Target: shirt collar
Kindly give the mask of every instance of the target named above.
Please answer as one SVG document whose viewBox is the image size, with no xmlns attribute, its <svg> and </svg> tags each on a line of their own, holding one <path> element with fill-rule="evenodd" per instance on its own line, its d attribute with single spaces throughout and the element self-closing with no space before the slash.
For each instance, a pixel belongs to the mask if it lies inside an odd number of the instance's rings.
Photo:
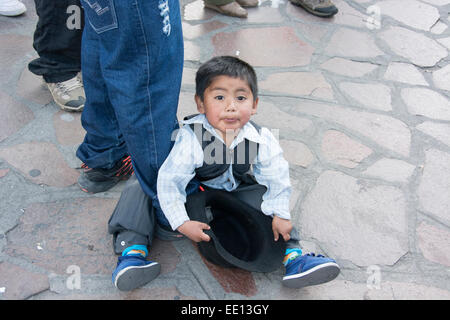
<svg viewBox="0 0 450 320">
<path fill-rule="evenodd" d="M 241 129 L 231 145 L 230 148 L 234 148 L 234 147 L 245 139 L 258 143 L 264 143 L 264 139 L 263 139 L 258 131 L 251 123 L 252 122 L 247 122 Z M 222 138 L 216 131 L 209 122 L 204 114 L 199 114 L 187 120 L 180 121 L 183 125 L 186 124 L 188 125 L 194 123 L 198 123 L 202 124 L 205 129 L 213 135 L 218 138 L 223 142 Z"/>
</svg>

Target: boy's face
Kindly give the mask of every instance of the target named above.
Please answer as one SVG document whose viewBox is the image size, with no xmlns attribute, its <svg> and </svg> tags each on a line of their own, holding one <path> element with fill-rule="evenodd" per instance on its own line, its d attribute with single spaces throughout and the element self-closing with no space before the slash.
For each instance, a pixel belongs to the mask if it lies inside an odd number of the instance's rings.
<svg viewBox="0 0 450 320">
<path fill-rule="evenodd" d="M 247 82 L 239 78 L 234 78 L 227 76 L 216 76 L 204 92 L 204 97 L 203 101 L 197 96 L 195 96 L 198 111 L 205 114 L 210 124 L 225 137 L 227 133 L 235 133 L 247 123 L 252 115 L 256 113 L 258 101 L 258 99 L 254 100 L 252 92 Z"/>
</svg>

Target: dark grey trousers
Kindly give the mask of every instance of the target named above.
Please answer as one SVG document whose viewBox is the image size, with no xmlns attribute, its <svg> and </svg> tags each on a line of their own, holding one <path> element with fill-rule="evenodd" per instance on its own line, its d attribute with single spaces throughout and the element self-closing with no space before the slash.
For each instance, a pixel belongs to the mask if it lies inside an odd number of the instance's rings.
<svg viewBox="0 0 450 320">
<path fill-rule="evenodd" d="M 120 254 L 128 247 L 134 245 L 145 245 L 150 247 L 155 236 L 163 240 L 167 240 L 171 241 L 184 239 L 179 232 L 170 230 L 158 223 L 150 198 L 144 193 L 134 174 L 127 183 L 111 216 L 108 222 L 108 232 L 113 235 L 113 246 L 115 254 Z M 261 200 L 259 197 L 252 197 L 246 195 L 262 190 L 263 186 L 256 184 L 243 184 L 233 192 L 237 197 L 260 210 Z M 286 244 L 288 248 L 299 248 L 299 235 L 295 227 L 290 234 L 291 238 Z M 187 201 L 190 201 L 188 196 Z"/>
</svg>

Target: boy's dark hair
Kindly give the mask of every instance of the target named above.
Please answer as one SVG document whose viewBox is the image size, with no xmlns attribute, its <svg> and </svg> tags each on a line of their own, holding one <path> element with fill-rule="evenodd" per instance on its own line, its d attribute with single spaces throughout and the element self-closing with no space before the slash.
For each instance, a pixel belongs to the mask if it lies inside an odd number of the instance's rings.
<svg viewBox="0 0 450 320">
<path fill-rule="evenodd" d="M 196 94 L 203 102 L 204 96 L 204 92 L 211 83 L 215 77 L 224 75 L 234 78 L 239 78 L 247 82 L 252 92 L 254 99 L 256 100 L 258 96 L 257 77 L 254 69 L 246 62 L 238 58 L 231 56 L 218 56 L 213 58 L 201 65 L 196 74 Z"/>
</svg>

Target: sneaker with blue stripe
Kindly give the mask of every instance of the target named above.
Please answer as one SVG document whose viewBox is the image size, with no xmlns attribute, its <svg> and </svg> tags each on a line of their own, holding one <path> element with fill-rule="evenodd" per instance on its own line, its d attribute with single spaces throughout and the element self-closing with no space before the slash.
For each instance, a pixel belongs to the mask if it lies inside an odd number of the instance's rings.
<svg viewBox="0 0 450 320">
<path fill-rule="evenodd" d="M 160 272 L 160 264 L 157 262 L 148 261 L 142 256 L 131 255 L 127 256 L 119 256 L 117 266 L 112 275 L 112 282 L 120 291 L 129 291 L 137 288 L 143 286 L 157 277 Z"/>
<path fill-rule="evenodd" d="M 308 286 L 321 284 L 332 280 L 338 276 L 340 269 L 335 260 L 319 255 L 316 256 L 314 253 L 310 253 L 297 257 L 286 265 L 286 272 L 282 281 L 283 285 L 292 288 L 300 288 Z"/>
</svg>

